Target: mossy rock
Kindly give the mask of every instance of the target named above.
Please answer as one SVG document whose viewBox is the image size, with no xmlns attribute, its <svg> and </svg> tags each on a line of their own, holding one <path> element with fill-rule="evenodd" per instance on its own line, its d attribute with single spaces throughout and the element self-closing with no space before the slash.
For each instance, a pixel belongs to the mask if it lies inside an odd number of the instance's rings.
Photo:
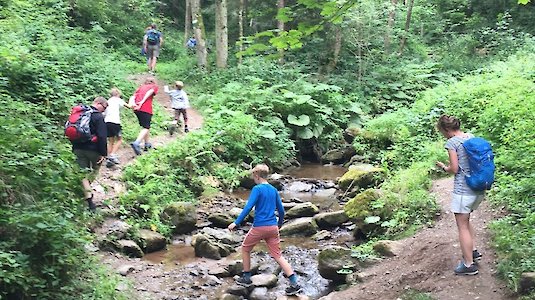
<svg viewBox="0 0 535 300">
<path fill-rule="evenodd" d="M 357 195 L 352 199 L 345 204 L 344 209 L 347 216 L 354 221 L 356 220 L 363 219 L 371 215 L 371 208 L 370 204 L 381 197 L 381 193 L 380 190 L 372 189 L 368 189 L 362 192 Z"/>
<path fill-rule="evenodd" d="M 348 171 L 338 180 L 338 184 L 341 190 L 346 190 L 351 187 L 351 189 L 360 188 L 366 188 L 376 186 L 384 181 L 385 171 L 381 168 L 375 167 L 371 165 L 367 164 L 358 164 L 350 166 Z"/>
<path fill-rule="evenodd" d="M 178 234 L 182 234 L 189 233 L 196 229 L 197 215 L 195 207 L 193 203 L 187 202 L 175 202 L 167 206 L 161 214 L 161 219 L 174 227 L 173 233 Z"/>
</svg>

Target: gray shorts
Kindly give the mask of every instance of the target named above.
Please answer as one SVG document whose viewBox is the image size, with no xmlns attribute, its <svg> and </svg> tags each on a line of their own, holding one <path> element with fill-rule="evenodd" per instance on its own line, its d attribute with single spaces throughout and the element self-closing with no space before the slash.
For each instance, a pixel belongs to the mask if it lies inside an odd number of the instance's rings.
<svg viewBox="0 0 535 300">
<path fill-rule="evenodd" d="M 466 195 L 452 194 L 451 209 L 452 213 L 470 213 L 477 209 L 480 204 L 483 200 L 485 195 L 484 194 L 478 195 Z"/>
<path fill-rule="evenodd" d="M 100 165 L 97 163 L 101 156 L 98 152 L 89 150 L 79 149 L 73 149 L 73 152 L 76 156 L 76 160 L 81 169 L 89 172 L 91 176 L 95 176 L 98 172 Z"/>
<path fill-rule="evenodd" d="M 147 45 L 147 58 L 158 57 L 159 55 L 160 46 L 158 45 Z"/>
</svg>

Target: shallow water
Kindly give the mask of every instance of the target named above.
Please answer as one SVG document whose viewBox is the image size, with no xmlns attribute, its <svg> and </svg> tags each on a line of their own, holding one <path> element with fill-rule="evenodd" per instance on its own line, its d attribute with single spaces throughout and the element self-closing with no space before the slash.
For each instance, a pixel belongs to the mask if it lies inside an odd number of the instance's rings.
<svg viewBox="0 0 535 300">
<path fill-rule="evenodd" d="M 308 164 L 304 164 L 299 167 L 293 167 L 288 169 L 283 172 L 283 174 L 291 176 L 295 178 L 308 178 L 326 180 L 335 180 L 343 175 L 347 170 L 347 168 L 335 165 Z"/>
</svg>

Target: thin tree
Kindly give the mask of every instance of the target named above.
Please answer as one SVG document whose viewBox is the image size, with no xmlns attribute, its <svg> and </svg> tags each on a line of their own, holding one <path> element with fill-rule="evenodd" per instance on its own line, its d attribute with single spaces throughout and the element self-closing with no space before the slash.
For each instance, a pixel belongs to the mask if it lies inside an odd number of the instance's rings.
<svg viewBox="0 0 535 300">
<path fill-rule="evenodd" d="M 410 0 L 407 12 L 407 16 L 405 24 L 405 31 L 401 41 L 400 46 L 399 54 L 402 55 L 406 42 L 409 32 L 410 25 L 412 12 L 413 7 L 414 3 L 414 0 Z"/>
<path fill-rule="evenodd" d="M 384 43 L 385 53 L 389 55 L 390 49 L 391 35 L 393 27 L 395 20 L 395 16 L 398 0 L 391 0 L 391 2 L 388 20 L 386 33 L 385 34 Z"/>
<path fill-rule="evenodd" d="M 190 37 L 192 34 L 192 24 L 191 5 L 191 0 L 185 0 L 185 19 L 184 30 L 185 34 L 184 41 L 184 46 L 187 47 L 187 42 Z"/>
<path fill-rule="evenodd" d="M 342 46 L 342 31 L 340 26 L 338 25 L 334 25 L 334 42 L 332 45 L 332 51 L 333 55 L 332 60 L 328 63 L 327 68 L 327 73 L 333 72 L 336 67 L 339 60 L 339 58 Z M 329 39 L 326 40 L 329 41 Z"/>
<path fill-rule="evenodd" d="M 277 21 L 277 27 L 279 32 L 279 36 L 285 30 L 285 26 L 284 21 L 280 20 Z M 283 0 L 277 0 L 277 7 L 279 11 L 285 7 L 285 1 Z M 283 63 L 284 61 L 284 49 L 279 49 L 279 53 L 280 57 L 279 59 L 279 63 Z"/>
<path fill-rule="evenodd" d="M 197 41 L 196 50 L 198 65 L 201 69 L 207 70 L 208 65 L 207 64 L 207 53 L 206 42 L 204 32 L 205 32 L 203 20 L 201 12 L 201 7 L 200 0 L 190 0 L 191 6 L 192 23 L 193 27 L 194 34 Z"/>
<path fill-rule="evenodd" d="M 239 36 L 239 52 L 242 52 L 244 49 L 243 45 L 244 31 L 244 19 L 245 9 L 246 3 L 245 5 L 246 0 L 240 0 L 240 4 L 238 16 Z M 242 56 L 240 55 L 239 57 L 238 64 L 242 64 L 243 60 Z"/>
<path fill-rule="evenodd" d="M 216 0 L 216 26 L 215 30 L 216 38 L 216 66 L 219 68 L 226 68 L 227 64 L 228 54 L 228 39 L 227 16 L 227 0 Z"/>
</svg>

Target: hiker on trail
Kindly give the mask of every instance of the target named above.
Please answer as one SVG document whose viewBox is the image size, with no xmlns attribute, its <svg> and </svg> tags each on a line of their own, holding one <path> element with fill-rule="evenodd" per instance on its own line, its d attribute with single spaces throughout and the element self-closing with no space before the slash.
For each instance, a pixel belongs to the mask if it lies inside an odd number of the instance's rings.
<svg viewBox="0 0 535 300">
<path fill-rule="evenodd" d="M 186 43 L 186 45 L 191 52 L 194 52 L 195 50 L 195 46 L 196 48 L 197 43 L 196 39 L 192 36 L 191 36 Z"/>
<path fill-rule="evenodd" d="M 162 33 L 156 29 L 156 24 L 151 24 L 150 29 L 146 33 L 144 37 L 143 44 L 144 49 L 147 54 L 148 62 L 147 61 L 149 73 L 153 74 L 155 71 L 156 64 L 163 41 Z"/>
<path fill-rule="evenodd" d="M 97 207 L 93 201 L 93 195 L 90 181 L 95 178 L 102 163 L 106 158 L 107 154 L 107 131 L 105 122 L 102 114 L 106 109 L 108 105 L 107 100 L 103 97 L 96 97 L 90 107 L 91 112 L 90 115 L 89 125 L 91 136 L 88 140 L 78 141 L 72 141 L 72 146 L 73 152 L 76 156 L 76 160 L 81 169 L 89 171 L 89 174 L 81 181 L 84 189 L 84 194 L 90 211 L 95 212 Z"/>
<path fill-rule="evenodd" d="M 138 88 L 130 99 L 129 103 L 133 106 L 134 112 L 138 119 L 138 123 L 142 128 L 137 138 L 131 145 L 136 155 L 141 155 L 141 143 L 143 142 L 145 151 L 148 151 L 152 146 L 149 141 L 151 121 L 153 113 L 153 97 L 158 93 L 158 86 L 154 77 L 147 77 L 143 85 Z"/>
<path fill-rule="evenodd" d="M 436 166 L 441 168 L 444 172 L 455 174 L 454 179 L 454 186 L 451 203 L 451 209 L 454 214 L 458 230 L 460 246 L 462 253 L 462 258 L 461 262 L 454 270 L 455 274 L 462 275 L 474 275 L 478 273 L 478 268 L 475 261 L 481 259 L 482 255 L 477 251 L 475 243 L 475 233 L 470 221 L 470 215 L 479 205 L 484 198 L 485 193 L 472 190 L 467 184 L 465 179 L 465 175 L 470 173 L 470 168 L 466 151 L 463 146 L 463 143 L 474 136 L 460 130 L 460 121 L 456 118 L 452 116 L 442 115 L 439 119 L 436 126 L 440 132 L 447 140 L 445 147 L 448 152 L 449 158 L 449 162 L 447 165 L 441 162 L 436 162 Z"/>
<path fill-rule="evenodd" d="M 148 59 L 149 59 L 146 51 L 145 44 L 145 38 L 147 34 L 147 33 L 151 28 L 150 24 L 149 26 L 145 28 L 144 33 L 144 34 L 141 47 L 141 55 L 145 57 L 147 61 L 147 65 L 148 63 Z"/>
<path fill-rule="evenodd" d="M 120 98 L 121 94 L 120 90 L 116 88 L 112 88 L 110 91 L 110 96 L 111 96 L 108 100 L 108 106 L 105 112 L 105 121 L 107 129 L 108 145 L 108 158 L 106 162 L 106 167 L 112 167 L 112 166 L 120 163 L 117 152 L 122 142 L 122 135 L 121 137 L 122 130 L 120 118 L 120 109 L 125 106 L 132 109 L 132 105 L 128 104 L 124 100 Z"/>
<path fill-rule="evenodd" d="M 171 106 L 175 112 L 175 119 L 174 124 L 178 124 L 181 114 L 183 119 L 184 125 L 184 132 L 188 134 L 189 130 L 187 122 L 188 122 L 187 109 L 190 107 L 187 93 L 183 89 L 184 85 L 182 81 L 175 81 L 175 89 L 169 90 L 168 85 L 164 86 L 164 90 L 170 97 L 171 102 Z"/>
<path fill-rule="evenodd" d="M 289 278 L 290 284 L 286 290 L 286 295 L 295 295 L 301 291 L 301 287 L 297 283 L 297 277 L 289 263 L 282 256 L 280 246 L 279 227 L 282 226 L 285 212 L 278 191 L 266 180 L 269 173 L 269 167 L 264 164 L 259 164 L 252 169 L 252 177 L 257 185 L 253 188 L 247 203 L 238 217 L 234 222 L 228 225 L 228 229 L 232 231 L 244 221 L 253 207 L 255 208 L 255 216 L 253 226 L 247 234 L 242 244 L 243 273 L 241 277 L 236 280 L 236 283 L 242 286 L 248 287 L 252 285 L 251 275 L 251 252 L 255 245 L 263 239 L 266 243 L 270 254 L 281 267 L 285 275 Z M 278 220 L 274 211 L 278 211 Z"/>
</svg>

